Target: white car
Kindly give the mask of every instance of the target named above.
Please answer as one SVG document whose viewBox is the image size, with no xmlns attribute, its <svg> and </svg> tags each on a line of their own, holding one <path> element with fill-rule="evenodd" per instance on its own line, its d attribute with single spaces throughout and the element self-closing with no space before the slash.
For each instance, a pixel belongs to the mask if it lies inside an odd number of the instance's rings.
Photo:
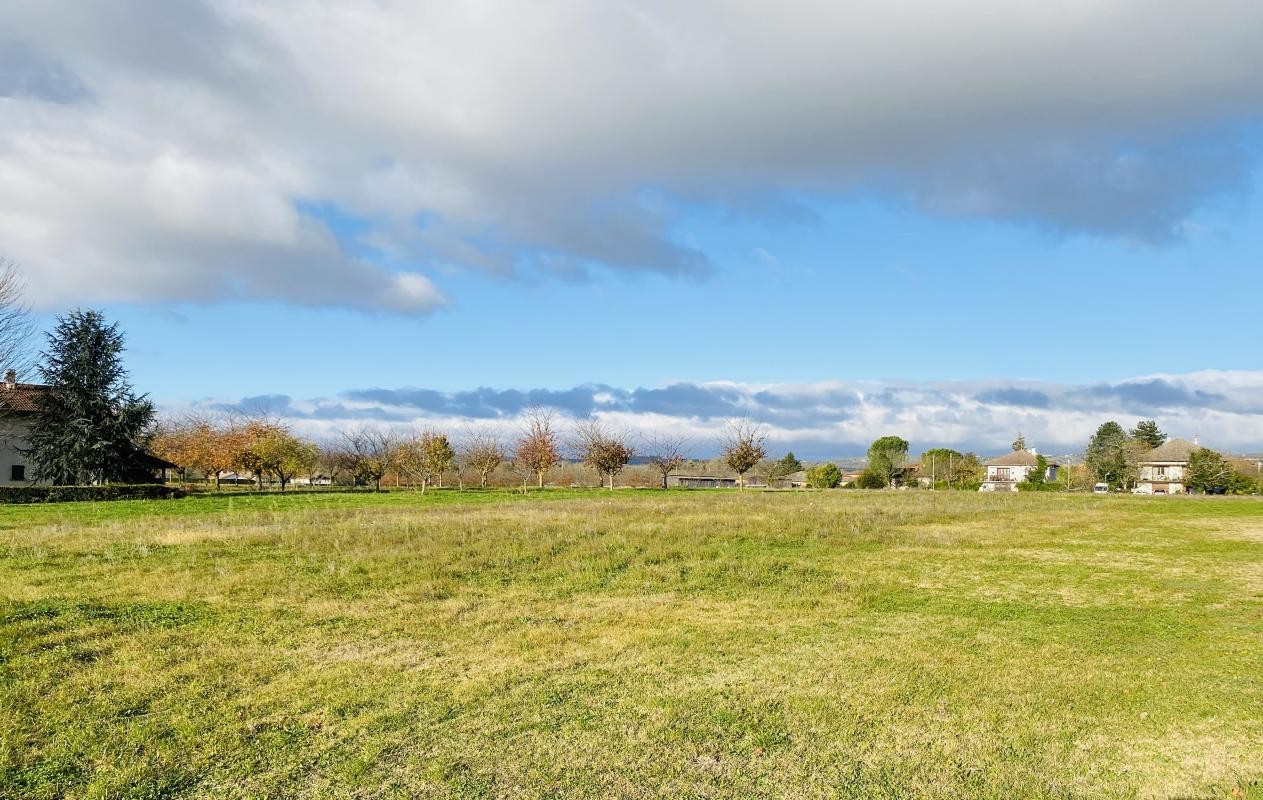
<svg viewBox="0 0 1263 800">
<path fill-rule="evenodd" d="M 1093 488 L 1093 494 L 1109 494 L 1109 488 L 1108 484 L 1104 483 L 1096 483 Z"/>
</svg>

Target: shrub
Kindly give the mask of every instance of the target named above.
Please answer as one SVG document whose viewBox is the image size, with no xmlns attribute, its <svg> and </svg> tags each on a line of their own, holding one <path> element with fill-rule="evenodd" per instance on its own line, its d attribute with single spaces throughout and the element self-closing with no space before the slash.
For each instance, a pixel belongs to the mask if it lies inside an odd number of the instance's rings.
<svg viewBox="0 0 1263 800">
<path fill-rule="evenodd" d="M 866 489 L 883 489 L 888 488 L 887 480 L 877 473 L 866 468 L 857 478 L 854 482 L 855 488 Z"/>
<path fill-rule="evenodd" d="M 183 491 L 175 487 L 156 484 L 108 484 L 92 486 L 12 486 L 0 487 L 0 504 L 20 504 L 91 501 L 175 499 L 186 495 Z"/>
<path fill-rule="evenodd" d="M 806 477 L 808 485 L 813 488 L 836 488 L 841 482 L 842 474 L 839 468 L 831 463 L 814 466 L 806 471 Z"/>
</svg>

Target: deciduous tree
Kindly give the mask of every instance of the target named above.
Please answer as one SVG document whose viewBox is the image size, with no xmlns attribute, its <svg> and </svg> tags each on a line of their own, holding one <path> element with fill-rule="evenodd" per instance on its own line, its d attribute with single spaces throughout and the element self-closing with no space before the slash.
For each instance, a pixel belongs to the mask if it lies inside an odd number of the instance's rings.
<svg viewBox="0 0 1263 800">
<path fill-rule="evenodd" d="M 18 378 L 30 367 L 30 342 L 33 331 L 33 321 L 23 297 L 24 282 L 16 264 L 0 257 L 0 371 L 7 372 L 11 369 Z"/>
<path fill-rule="evenodd" d="M 395 453 L 396 438 L 390 431 L 362 426 L 342 433 L 342 447 L 346 461 L 358 485 L 372 485 L 375 491 L 380 491 L 381 480 L 391 468 Z"/>
<path fill-rule="evenodd" d="M 1117 422 L 1109 421 L 1100 426 L 1089 442 L 1085 455 L 1085 461 L 1098 480 L 1107 484 L 1112 488 L 1125 488 L 1135 477 L 1137 455 L 1134 442 Z"/>
<path fill-rule="evenodd" d="M 668 488 L 668 476 L 682 467 L 687 461 L 685 450 L 686 442 L 684 438 L 670 435 L 657 435 L 649 438 L 645 445 L 647 464 L 661 476 L 661 485 L 664 490 Z"/>
<path fill-rule="evenodd" d="M 461 456 L 463 462 L 479 476 L 481 488 L 486 488 L 490 475 L 504 463 L 507 457 L 505 448 L 499 437 L 493 431 L 472 429 L 466 433 Z"/>
<path fill-rule="evenodd" d="M 1234 482 L 1234 471 L 1231 466 L 1221 454 L 1207 448 L 1200 448 L 1190 455 L 1184 478 L 1184 484 L 1190 490 L 1208 493 L 1222 493 Z"/>
<path fill-rule="evenodd" d="M 806 471 L 806 478 L 808 486 L 815 488 L 836 488 L 842 481 L 842 472 L 835 464 L 827 463 L 814 466 Z"/>
<path fill-rule="evenodd" d="M 424 492 L 429 483 L 437 478 L 440 489 L 442 485 L 442 475 L 451 468 L 455 460 L 456 454 L 447 436 L 441 433 L 430 431 L 424 431 L 420 438 L 421 463 L 423 476 L 422 491 Z"/>
<path fill-rule="evenodd" d="M 560 461 L 559 438 L 554 426 L 554 412 L 550 409 L 534 407 L 525 414 L 522 433 L 517 443 L 513 459 L 516 470 L 520 473 L 525 472 L 536 477 L 538 487 L 542 489 L 546 474 Z"/>
<path fill-rule="evenodd" d="M 634 455 L 634 448 L 630 443 L 628 434 L 624 431 L 612 429 L 603 424 L 595 416 L 578 423 L 575 434 L 574 449 L 580 461 L 596 469 L 599 475 L 608 477 L 608 488 L 613 491 L 615 476 L 623 471 Z"/>
<path fill-rule="evenodd" d="M 266 428 L 252 444 L 255 463 L 262 472 L 274 475 L 280 484 L 282 493 L 295 476 L 309 472 L 316 462 L 318 454 L 314 445 L 295 436 L 283 425 L 273 425 Z"/>
<path fill-rule="evenodd" d="M 747 418 L 730 420 L 727 424 L 721 442 L 721 459 L 738 476 L 738 488 L 744 490 L 745 475 L 758 464 L 766 455 L 765 445 L 767 436 L 766 428 L 761 424 Z"/>
</svg>

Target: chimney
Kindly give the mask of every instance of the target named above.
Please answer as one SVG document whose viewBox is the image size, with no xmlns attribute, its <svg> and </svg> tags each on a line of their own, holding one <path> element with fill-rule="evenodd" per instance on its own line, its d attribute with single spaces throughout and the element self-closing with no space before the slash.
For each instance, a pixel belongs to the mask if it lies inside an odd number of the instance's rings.
<svg viewBox="0 0 1263 800">
<path fill-rule="evenodd" d="M 6 390 L 13 390 L 16 385 L 16 378 L 17 378 L 15 370 L 11 369 L 6 371 L 4 378 Z"/>
</svg>

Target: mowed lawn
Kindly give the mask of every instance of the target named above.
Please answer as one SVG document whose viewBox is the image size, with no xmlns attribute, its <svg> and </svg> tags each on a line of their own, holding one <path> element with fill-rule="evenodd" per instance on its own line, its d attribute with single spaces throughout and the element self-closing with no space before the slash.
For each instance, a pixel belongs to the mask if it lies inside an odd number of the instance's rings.
<svg viewBox="0 0 1263 800">
<path fill-rule="evenodd" d="M 0 797 L 460 797 L 799 798 L 859 797 L 1263 797 L 1263 503 L 1258 500 L 859 492 L 593 492 L 443 493 L 185 499 L 171 502 L 0 508 Z"/>
</svg>

